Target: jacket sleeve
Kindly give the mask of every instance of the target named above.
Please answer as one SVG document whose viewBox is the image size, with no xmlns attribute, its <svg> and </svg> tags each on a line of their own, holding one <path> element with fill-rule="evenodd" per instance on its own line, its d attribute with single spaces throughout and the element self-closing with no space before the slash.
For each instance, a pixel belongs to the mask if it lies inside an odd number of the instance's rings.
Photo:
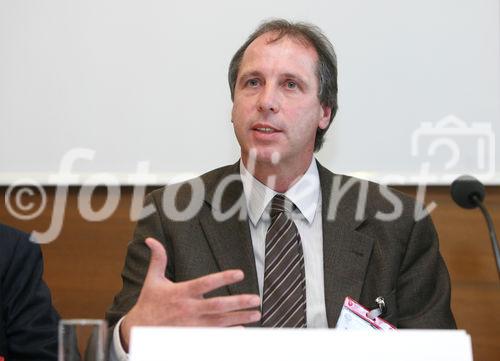
<svg viewBox="0 0 500 361">
<path fill-rule="evenodd" d="M 397 289 L 397 300 L 399 317 L 398 324 L 399 328 L 457 328 L 450 306 L 450 300 L 451 292 L 448 272 L 439 250 L 438 237 L 430 216 L 428 215 L 415 222 L 409 236 L 399 273 Z"/>
<path fill-rule="evenodd" d="M 1 287 L 2 287 L 4 320 L 8 351 L 7 360 L 27 360 L 48 361 L 57 360 L 57 331 L 59 316 L 53 307 L 49 289 L 42 279 L 43 271 L 43 260 L 40 246 L 31 242 L 27 234 L 15 231 L 8 231 L 6 238 L 1 240 L 4 250 L 8 249 L 10 244 L 12 250 L 10 259 L 6 260 Z"/>
<path fill-rule="evenodd" d="M 114 326 L 136 303 L 143 285 L 147 273 L 150 257 L 150 250 L 144 241 L 148 237 L 153 237 L 162 243 L 166 248 L 168 259 L 168 263 L 166 272 L 166 276 L 171 278 L 173 273 L 172 268 L 173 252 L 167 241 L 162 220 L 160 200 L 155 198 L 161 197 L 161 192 L 154 192 L 147 195 L 144 204 L 146 208 L 152 206 L 152 213 L 140 219 L 136 226 L 132 240 L 128 245 L 124 268 L 121 275 L 123 284 L 121 290 L 115 297 L 111 306 L 106 313 L 106 318 L 110 327 Z"/>
</svg>

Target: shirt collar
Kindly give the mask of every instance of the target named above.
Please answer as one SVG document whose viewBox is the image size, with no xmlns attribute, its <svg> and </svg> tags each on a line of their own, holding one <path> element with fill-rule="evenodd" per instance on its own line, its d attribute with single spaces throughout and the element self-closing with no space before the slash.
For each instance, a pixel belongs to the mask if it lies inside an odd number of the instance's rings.
<svg viewBox="0 0 500 361">
<path fill-rule="evenodd" d="M 318 168 L 315 160 L 313 157 L 311 163 L 304 175 L 287 191 L 283 194 L 291 201 L 292 201 L 309 223 L 312 223 L 318 206 L 320 194 L 320 186 Z M 249 217 L 253 224 L 256 225 L 270 202 L 277 192 L 269 188 L 258 180 L 248 171 L 240 159 L 240 174 L 242 181 Z"/>
</svg>

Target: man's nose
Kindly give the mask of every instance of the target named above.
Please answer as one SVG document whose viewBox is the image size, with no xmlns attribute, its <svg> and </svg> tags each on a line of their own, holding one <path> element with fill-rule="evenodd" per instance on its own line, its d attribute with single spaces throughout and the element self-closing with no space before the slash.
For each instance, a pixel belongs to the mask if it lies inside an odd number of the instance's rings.
<svg viewBox="0 0 500 361">
<path fill-rule="evenodd" d="M 269 112 L 276 113 L 279 111 L 279 107 L 278 94 L 276 90 L 273 86 L 268 85 L 263 87 L 258 99 L 258 104 L 257 104 L 259 112 Z"/>
</svg>

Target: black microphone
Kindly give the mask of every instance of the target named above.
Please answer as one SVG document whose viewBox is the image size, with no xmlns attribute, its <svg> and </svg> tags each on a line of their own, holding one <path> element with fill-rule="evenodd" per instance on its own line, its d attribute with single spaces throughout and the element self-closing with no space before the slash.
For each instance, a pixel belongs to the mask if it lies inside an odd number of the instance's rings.
<svg viewBox="0 0 500 361">
<path fill-rule="evenodd" d="M 485 196 L 485 190 L 484 186 L 480 181 L 473 177 L 468 175 L 463 175 L 456 179 L 451 185 L 451 195 L 454 201 L 460 206 L 467 209 L 471 209 L 479 207 L 486 220 L 497 266 L 497 271 L 500 279 L 500 251 L 493 222 L 489 213 L 483 203 Z"/>
</svg>

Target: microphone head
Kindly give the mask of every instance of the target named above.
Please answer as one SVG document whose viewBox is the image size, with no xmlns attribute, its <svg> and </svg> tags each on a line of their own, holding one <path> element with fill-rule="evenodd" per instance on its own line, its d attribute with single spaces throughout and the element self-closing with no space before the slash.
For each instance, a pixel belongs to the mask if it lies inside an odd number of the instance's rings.
<svg viewBox="0 0 500 361">
<path fill-rule="evenodd" d="M 464 208 L 471 209 L 477 207 L 477 202 L 474 198 L 476 197 L 482 202 L 485 196 L 485 190 L 484 186 L 480 181 L 473 177 L 469 175 L 463 175 L 452 182 L 451 186 L 451 195 L 454 201 L 460 206 Z"/>
</svg>

